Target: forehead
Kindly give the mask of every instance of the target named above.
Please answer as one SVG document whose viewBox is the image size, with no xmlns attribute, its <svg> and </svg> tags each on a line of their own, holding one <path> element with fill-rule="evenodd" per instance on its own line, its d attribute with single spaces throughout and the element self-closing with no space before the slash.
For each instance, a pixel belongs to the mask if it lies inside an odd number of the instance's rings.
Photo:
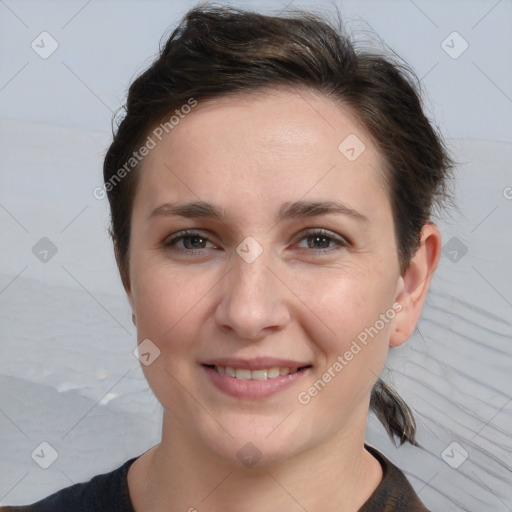
<svg viewBox="0 0 512 512">
<path fill-rule="evenodd" d="M 383 175 L 384 163 L 370 136 L 352 112 L 334 100 L 312 91 L 281 89 L 248 94 L 237 94 L 199 103 L 190 113 L 183 116 L 170 132 L 162 138 L 144 159 L 135 202 L 144 205 L 146 212 L 160 203 L 181 198 L 208 200 L 212 202 L 235 202 L 243 197 L 247 204 L 271 207 L 288 200 L 293 201 L 306 195 L 310 200 L 325 199 L 326 194 L 340 193 L 351 202 L 358 202 L 366 197 L 379 196 L 381 201 L 387 201 Z"/>
</svg>

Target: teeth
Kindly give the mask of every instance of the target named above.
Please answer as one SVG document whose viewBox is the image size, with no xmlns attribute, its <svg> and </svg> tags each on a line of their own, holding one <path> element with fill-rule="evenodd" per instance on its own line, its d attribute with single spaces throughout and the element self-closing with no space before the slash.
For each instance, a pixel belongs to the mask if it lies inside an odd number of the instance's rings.
<svg viewBox="0 0 512 512">
<path fill-rule="evenodd" d="M 270 368 L 272 369 L 267 370 L 267 378 L 274 378 L 280 375 L 280 371 L 279 368 Z"/>
<path fill-rule="evenodd" d="M 236 369 L 236 378 L 242 380 L 247 380 L 251 379 L 251 370 L 245 369 Z"/>
<path fill-rule="evenodd" d="M 250 370 L 248 369 L 238 369 L 231 367 L 214 366 L 214 368 L 218 373 L 227 375 L 242 380 L 265 380 L 278 377 L 283 376 L 297 372 L 298 368 L 281 368 L 275 367 L 267 369 Z"/>
<path fill-rule="evenodd" d="M 252 379 L 259 380 L 266 380 L 268 377 L 268 371 L 265 369 L 261 370 L 254 370 L 250 372 L 251 374 Z"/>
</svg>

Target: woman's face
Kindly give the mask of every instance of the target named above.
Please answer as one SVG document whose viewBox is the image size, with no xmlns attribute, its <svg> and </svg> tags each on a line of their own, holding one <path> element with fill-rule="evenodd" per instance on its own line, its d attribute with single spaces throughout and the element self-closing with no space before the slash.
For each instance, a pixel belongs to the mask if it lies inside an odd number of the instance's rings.
<svg viewBox="0 0 512 512">
<path fill-rule="evenodd" d="M 400 291 L 401 282 L 390 200 L 383 182 L 384 162 L 364 129 L 336 102 L 313 92 L 274 91 L 247 96 L 233 96 L 199 104 L 164 136 L 144 159 L 133 209 L 131 228 L 129 297 L 135 316 L 139 343 L 146 339 L 143 369 L 150 386 L 167 412 L 176 438 L 202 452 L 233 462 L 247 454 L 262 458 L 260 463 L 280 461 L 320 445 L 330 446 L 350 437 L 362 439 L 366 425 L 370 392 L 385 362 L 392 327 L 399 314 L 395 301 Z"/>
</svg>

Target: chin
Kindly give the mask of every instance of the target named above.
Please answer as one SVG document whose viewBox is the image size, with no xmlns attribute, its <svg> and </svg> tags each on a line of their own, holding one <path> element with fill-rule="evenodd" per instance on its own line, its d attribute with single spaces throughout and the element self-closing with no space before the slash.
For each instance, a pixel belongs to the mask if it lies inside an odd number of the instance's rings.
<svg viewBox="0 0 512 512">
<path fill-rule="evenodd" d="M 219 419 L 220 423 L 227 429 L 225 430 L 218 425 L 213 430 L 209 424 L 205 432 L 198 433 L 203 439 L 204 445 L 217 457 L 221 458 L 224 463 L 241 468 L 245 467 L 251 469 L 267 467 L 279 464 L 299 453 L 306 448 L 301 441 L 300 430 L 292 431 L 290 424 L 286 429 L 282 423 L 283 417 L 274 417 L 256 418 L 252 415 L 241 419 L 237 417 L 236 428 L 234 419 L 230 422 L 225 419 Z"/>
</svg>

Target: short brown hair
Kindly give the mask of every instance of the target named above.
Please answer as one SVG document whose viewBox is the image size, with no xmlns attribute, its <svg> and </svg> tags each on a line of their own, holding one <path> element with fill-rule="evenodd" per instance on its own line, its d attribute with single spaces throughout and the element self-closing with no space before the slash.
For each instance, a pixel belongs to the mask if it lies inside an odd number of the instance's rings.
<svg viewBox="0 0 512 512">
<path fill-rule="evenodd" d="M 203 4 L 190 10 L 172 33 L 156 59 L 129 87 L 125 116 L 118 126 L 104 161 L 104 181 L 108 184 L 147 137 L 150 130 L 172 112 L 193 98 L 198 101 L 239 93 L 248 93 L 281 86 L 307 88 L 321 93 L 350 108 L 369 132 L 387 164 L 386 176 L 392 207 L 400 267 L 403 272 L 418 247 L 421 229 L 430 219 L 433 207 L 447 197 L 447 182 L 452 163 L 441 138 L 424 113 L 420 100 L 419 81 L 406 65 L 380 53 L 357 49 L 343 31 L 323 18 L 308 12 L 293 10 L 275 17 L 230 7 L 219 7 Z M 107 190 L 111 211 L 111 233 L 123 285 L 128 288 L 128 272 L 131 214 L 139 166 Z M 372 391 L 370 406 L 387 429 L 390 437 L 415 444 L 415 424 L 411 411 L 394 390 L 379 378 Z"/>
</svg>

